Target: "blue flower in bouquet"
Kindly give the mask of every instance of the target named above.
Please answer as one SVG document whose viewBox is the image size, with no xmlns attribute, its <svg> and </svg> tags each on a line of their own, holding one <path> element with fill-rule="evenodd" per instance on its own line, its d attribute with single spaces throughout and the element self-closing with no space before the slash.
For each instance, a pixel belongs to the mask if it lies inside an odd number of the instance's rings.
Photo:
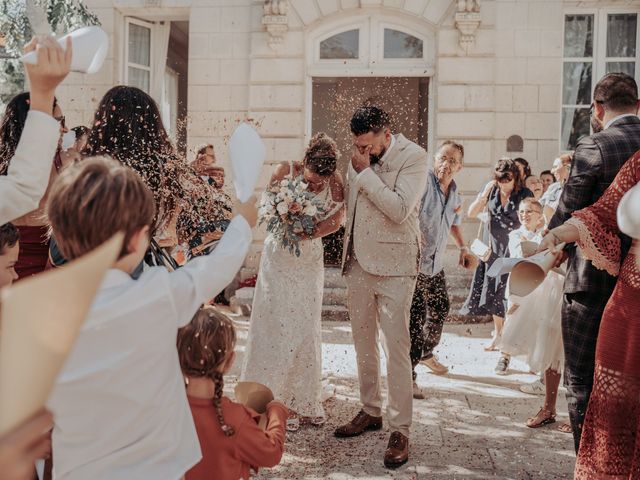
<svg viewBox="0 0 640 480">
<path fill-rule="evenodd" d="M 299 245 L 303 234 L 312 235 L 317 222 L 317 218 L 323 211 L 316 199 L 316 195 L 308 190 L 308 186 L 301 177 L 294 178 L 286 177 L 278 183 L 269 186 L 263 196 L 259 210 L 259 225 L 266 223 L 267 231 L 279 242 L 282 247 L 287 249 L 293 254 L 300 257 L 300 249 Z"/>
</svg>

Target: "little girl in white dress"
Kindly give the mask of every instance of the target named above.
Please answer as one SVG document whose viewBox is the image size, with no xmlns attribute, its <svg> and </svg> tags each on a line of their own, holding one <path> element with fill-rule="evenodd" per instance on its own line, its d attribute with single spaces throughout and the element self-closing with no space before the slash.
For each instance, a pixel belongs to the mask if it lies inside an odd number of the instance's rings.
<svg viewBox="0 0 640 480">
<path fill-rule="evenodd" d="M 508 294 L 508 311 L 500 347 L 502 354 L 508 365 L 510 356 L 524 355 L 532 372 L 544 372 L 546 393 L 545 404 L 535 416 L 528 419 L 526 425 L 532 428 L 536 428 L 555 422 L 555 407 L 561 372 L 564 360 L 561 325 L 561 309 L 563 294 L 564 276 L 550 270 L 543 282 L 530 294 L 524 297 Z M 524 257 L 522 250 L 522 242 L 526 240 L 539 244 L 542 239 L 542 228 L 536 228 L 542 221 L 542 206 L 533 199 L 524 199 L 520 206 L 522 227 L 510 233 L 509 249 L 511 257 Z"/>
</svg>

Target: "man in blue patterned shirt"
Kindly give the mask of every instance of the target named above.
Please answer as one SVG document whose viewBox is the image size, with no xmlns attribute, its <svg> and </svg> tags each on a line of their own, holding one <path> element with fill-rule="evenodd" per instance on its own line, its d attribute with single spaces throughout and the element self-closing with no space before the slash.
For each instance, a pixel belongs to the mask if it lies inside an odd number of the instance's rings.
<svg viewBox="0 0 640 480">
<path fill-rule="evenodd" d="M 440 147 L 435 156 L 433 169 L 429 171 L 426 188 L 419 213 L 420 227 L 422 235 L 420 269 L 413 297 L 410 316 L 411 356 L 413 370 L 413 398 L 425 398 L 425 394 L 415 381 L 416 377 L 415 368 L 421 362 L 437 374 L 444 374 L 448 372 L 448 368 L 440 363 L 433 353 L 440 340 L 444 323 L 449 312 L 450 304 L 443 264 L 449 234 L 451 234 L 460 251 L 459 263 L 462 264 L 464 257 L 468 252 L 460 229 L 462 202 L 453 178 L 463 167 L 464 146 L 448 139 Z"/>
</svg>

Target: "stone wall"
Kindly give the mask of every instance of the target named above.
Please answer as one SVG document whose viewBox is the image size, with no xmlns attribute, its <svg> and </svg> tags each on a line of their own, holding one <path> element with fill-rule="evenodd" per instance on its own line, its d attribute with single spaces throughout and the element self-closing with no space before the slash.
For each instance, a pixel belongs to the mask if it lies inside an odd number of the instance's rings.
<svg viewBox="0 0 640 480">
<path fill-rule="evenodd" d="M 513 134 L 524 139 L 524 152 L 510 155 L 526 157 L 537 172 L 549 167 L 559 150 L 563 12 L 568 7 L 596 7 L 609 4 L 630 5 L 631 1 L 485 0 L 480 2 L 481 23 L 475 35 L 475 44 L 466 50 L 461 47 L 454 19 L 457 2 L 450 0 L 290 0 L 289 27 L 282 44 L 275 49 L 269 46 L 268 35 L 262 24 L 263 0 L 165 0 L 154 2 L 139 0 L 86 0 L 87 5 L 97 14 L 113 41 L 103 71 L 93 76 L 71 75 L 59 95 L 70 125 L 89 124 L 97 101 L 107 89 L 121 80 L 121 52 L 123 48 L 123 15 L 134 13 L 141 18 L 166 14 L 189 20 L 189 112 L 188 145 L 192 147 L 206 141 L 214 141 L 222 165 L 226 165 L 226 141 L 238 122 L 248 118 L 255 123 L 267 146 L 268 156 L 260 184 L 265 184 L 276 162 L 300 159 L 303 150 L 308 119 L 306 44 L 309 30 L 363 9 L 396 13 L 419 22 L 436 33 L 436 65 L 430 93 L 434 96 L 433 129 L 436 144 L 449 137 L 461 141 L 466 149 L 465 167 L 458 181 L 467 207 L 473 197 L 489 178 L 490 169 L 497 158 L 506 154 L 506 139 Z M 256 268 L 263 234 L 259 231 L 248 267 Z M 467 239 L 475 237 L 477 222 L 465 221 Z"/>
</svg>

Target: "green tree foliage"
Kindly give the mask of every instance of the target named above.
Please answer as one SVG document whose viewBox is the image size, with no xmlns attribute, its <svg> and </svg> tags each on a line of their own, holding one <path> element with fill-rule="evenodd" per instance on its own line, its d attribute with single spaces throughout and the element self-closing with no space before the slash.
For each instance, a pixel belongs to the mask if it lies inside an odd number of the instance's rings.
<svg viewBox="0 0 640 480">
<path fill-rule="evenodd" d="M 19 57 L 24 45 L 33 37 L 33 31 L 26 14 L 26 5 L 25 0 L 0 0 L 0 30 L 5 43 L 3 55 L 0 59 L 0 104 L 3 110 L 6 103 L 12 96 L 23 90 L 25 81 L 23 65 L 15 58 Z M 38 0 L 38 4 L 43 8 L 52 31 L 56 34 L 62 34 L 76 29 L 83 26 L 100 25 L 98 18 L 83 4 L 82 0 Z"/>
</svg>

